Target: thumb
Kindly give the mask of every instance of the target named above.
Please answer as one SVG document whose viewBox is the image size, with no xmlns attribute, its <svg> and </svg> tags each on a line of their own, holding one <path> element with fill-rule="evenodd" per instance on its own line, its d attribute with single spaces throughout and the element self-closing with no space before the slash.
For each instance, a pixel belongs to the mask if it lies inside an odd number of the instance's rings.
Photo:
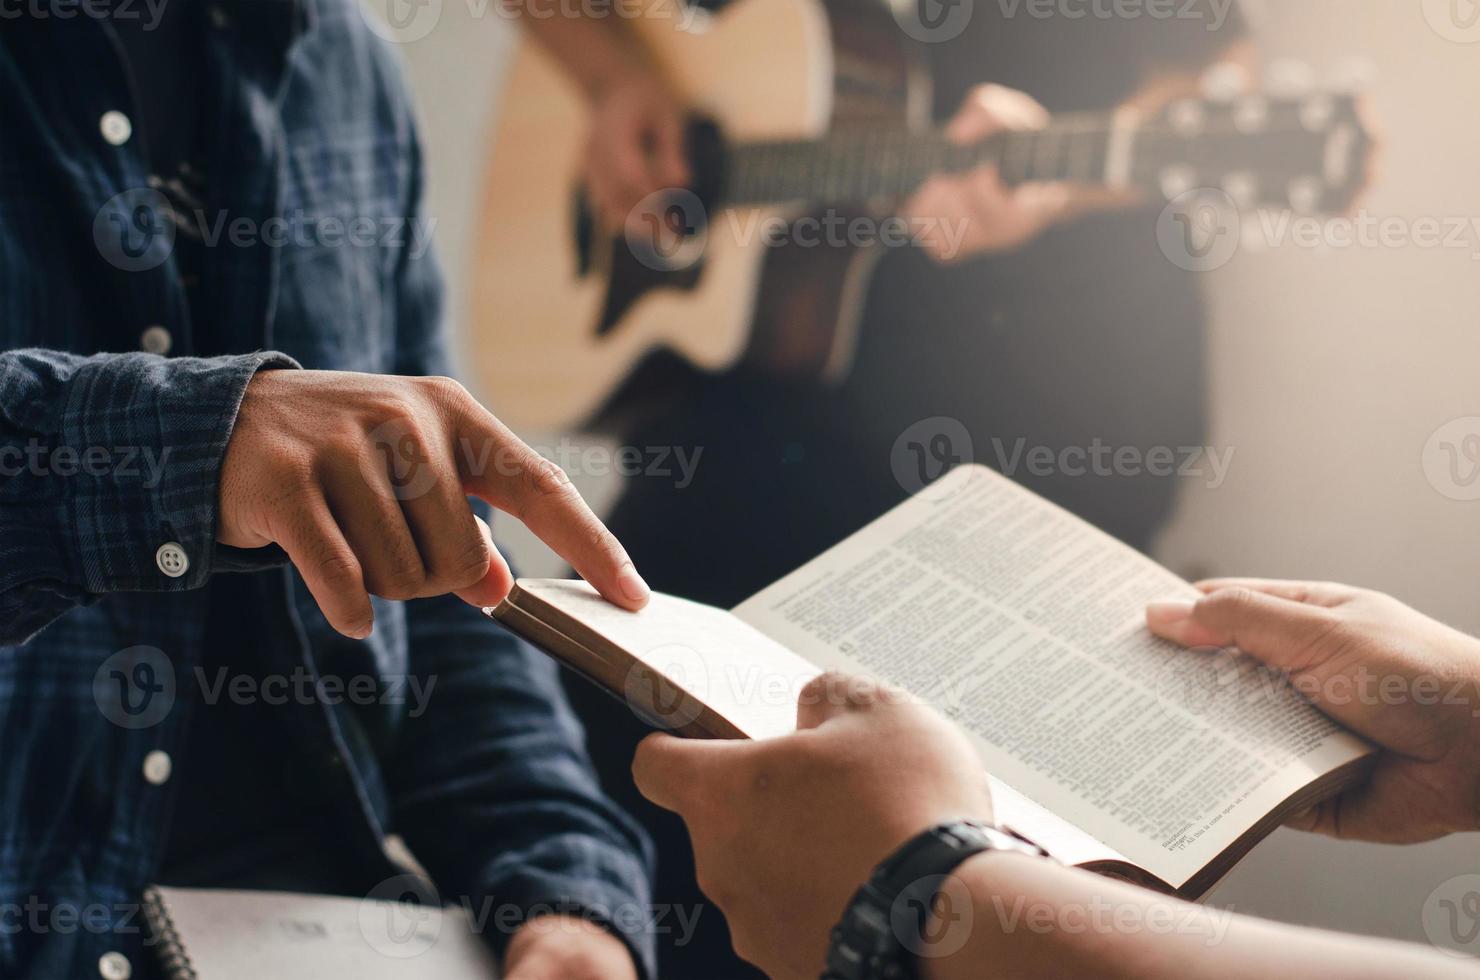
<svg viewBox="0 0 1480 980">
<path fill-rule="evenodd" d="M 699 800 L 724 798 L 709 791 L 709 784 L 743 752 L 753 750 L 754 744 L 748 741 L 730 740 L 684 739 L 664 733 L 655 733 L 647 737 L 638 745 L 631 769 L 634 783 L 642 795 L 657 806 L 683 815 Z"/>
<path fill-rule="evenodd" d="M 1335 616 L 1328 608 L 1304 603 L 1247 588 L 1240 587 L 1216 591 L 1199 599 L 1181 599 L 1151 603 L 1146 610 L 1147 626 L 1156 635 L 1186 647 L 1236 647 L 1269 666 L 1289 671 L 1306 669 L 1315 644 L 1332 626 Z"/>
<path fill-rule="evenodd" d="M 891 705 L 911 701 L 913 697 L 904 691 L 872 678 L 835 672 L 826 672 L 813 679 L 799 693 L 797 713 L 797 729 L 802 730 L 813 729 L 839 717 L 886 709 Z"/>
</svg>

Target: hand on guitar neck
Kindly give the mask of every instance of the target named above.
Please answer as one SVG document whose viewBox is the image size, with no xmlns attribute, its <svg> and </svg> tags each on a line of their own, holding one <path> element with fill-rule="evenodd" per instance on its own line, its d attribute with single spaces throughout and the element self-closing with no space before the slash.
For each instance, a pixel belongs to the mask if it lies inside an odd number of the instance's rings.
<svg viewBox="0 0 1480 980">
<path fill-rule="evenodd" d="M 987 165 L 965 173 L 932 177 L 906 201 L 899 212 L 922 229 L 920 244 L 935 260 L 948 264 L 976 255 L 1012 251 L 1025 245 L 1055 225 L 1090 214 L 1135 206 L 1145 200 L 1144 192 L 1132 188 L 1118 189 L 1099 184 L 1027 182 L 1013 187 L 1002 180 L 996 166 Z M 1050 113 L 1027 93 L 987 83 L 972 90 L 946 128 L 946 137 L 961 146 L 975 145 L 1001 132 L 1040 130 L 1050 126 Z M 1154 75 L 1124 103 L 1123 109 L 1139 118 L 1155 117 L 1176 101 L 1201 98 L 1207 76 L 1184 69 L 1169 69 Z M 1217 71 L 1238 91 L 1251 91 L 1258 61 L 1252 46 L 1244 42 L 1222 53 Z M 1340 201 L 1328 201 L 1331 211 L 1352 210 L 1365 194 L 1376 168 L 1381 140 L 1369 140 L 1366 155 L 1356 169 L 1361 175 Z M 1358 101 L 1357 109 L 1365 130 L 1372 134 L 1376 129 L 1366 102 Z"/>
<path fill-rule="evenodd" d="M 1026 245 L 1051 227 L 1080 215 L 1132 205 L 1141 198 L 1136 192 L 1066 183 L 1027 183 L 1012 188 L 1002 180 L 996 166 L 986 165 L 963 174 L 934 176 L 904 203 L 899 213 L 920 230 L 919 244 L 935 261 L 949 264 L 975 255 L 1011 251 Z M 1041 129 L 1049 125 L 1050 113 L 1027 93 L 988 83 L 974 88 L 945 130 L 948 138 L 959 145 L 974 145 L 1000 132 Z"/>
</svg>

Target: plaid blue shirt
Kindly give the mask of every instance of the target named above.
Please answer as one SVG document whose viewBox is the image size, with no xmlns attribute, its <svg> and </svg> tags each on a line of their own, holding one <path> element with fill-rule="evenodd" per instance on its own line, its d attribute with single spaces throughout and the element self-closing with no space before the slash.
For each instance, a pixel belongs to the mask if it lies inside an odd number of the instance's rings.
<svg viewBox="0 0 1480 980">
<path fill-rule="evenodd" d="M 299 770 L 332 804 L 337 837 L 322 843 L 371 884 L 395 872 L 381 851 L 385 834 L 401 833 L 444 897 L 505 912 L 487 923 L 496 946 L 512 928 L 507 909 L 574 908 L 608 921 L 650 970 L 649 843 L 600 793 L 552 664 L 453 598 L 375 604 L 375 635 L 358 643 L 333 632 L 282 555 L 238 552 L 215 545 L 218 471 L 245 385 L 263 367 L 446 374 L 437 264 L 424 249 L 420 150 L 400 69 L 351 0 L 217 0 L 207 43 L 206 226 L 222 236 L 206 246 L 202 278 L 188 304 L 160 220 L 128 79 L 109 23 L 70 4 L 75 16 L 0 20 L 0 528 L 0 977 L 93 977 L 129 959 L 136 977 L 148 972 L 137 900 L 159 871 L 178 788 L 169 764 L 188 744 L 202 693 L 189 677 L 202 656 L 208 580 L 230 570 L 259 629 L 262 672 L 372 677 L 378 696 L 364 701 L 315 694 L 283 714 Z M 404 697 L 406 679 L 436 682 L 421 714 Z"/>
</svg>

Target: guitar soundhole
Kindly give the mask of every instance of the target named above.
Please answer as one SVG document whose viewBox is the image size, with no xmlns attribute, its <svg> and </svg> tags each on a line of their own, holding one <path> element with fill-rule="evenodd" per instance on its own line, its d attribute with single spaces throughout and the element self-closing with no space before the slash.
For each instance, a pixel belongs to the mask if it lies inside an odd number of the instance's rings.
<svg viewBox="0 0 1480 980">
<path fill-rule="evenodd" d="M 640 204 L 634 220 L 625 232 L 603 243 L 609 260 L 606 297 L 595 332 L 600 337 L 612 332 L 635 303 L 650 291 L 664 289 L 693 291 L 702 276 L 711 209 L 718 203 L 723 182 L 723 141 L 713 121 L 697 119 L 690 123 L 687 137 L 689 161 L 696 179 L 693 187 L 659 191 Z M 578 266 L 581 276 L 599 274 L 597 238 L 602 233 L 582 193 L 575 208 Z"/>
</svg>

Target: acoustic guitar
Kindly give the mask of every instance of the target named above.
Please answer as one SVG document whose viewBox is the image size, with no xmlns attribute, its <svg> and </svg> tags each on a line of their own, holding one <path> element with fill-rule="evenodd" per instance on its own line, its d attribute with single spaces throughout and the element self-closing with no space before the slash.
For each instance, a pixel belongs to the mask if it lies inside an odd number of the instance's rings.
<svg viewBox="0 0 1480 980">
<path fill-rule="evenodd" d="M 1370 141 L 1353 94 L 1321 93 L 1292 99 L 1250 94 L 1227 100 L 1184 101 L 1144 119 L 1126 111 L 1057 117 L 1046 130 L 1003 134 L 971 147 L 956 146 L 928 125 L 928 85 L 916 45 L 884 4 L 858 0 L 737 0 L 711 16 L 669 0 L 644 0 L 645 16 L 629 25 L 691 114 L 687 138 L 695 185 L 661 193 L 643 204 L 638 220 L 616 236 L 602 233 L 583 200 L 579 178 L 588 119 L 585 99 L 549 56 L 529 41 L 518 50 L 495 129 L 471 277 L 471 352 L 474 370 L 493 409 L 515 428 L 553 431 L 595 426 L 636 367 L 654 350 L 666 349 L 707 371 L 722 371 L 746 360 L 782 376 L 835 382 L 848 368 L 870 269 L 889 242 L 883 214 L 932 175 L 996 164 L 1007 183 L 1059 180 L 1134 189 L 1173 200 L 1206 188 L 1246 210 L 1275 205 L 1309 213 L 1343 209 L 1363 182 Z M 871 240 L 854 234 L 857 216 L 875 216 Z"/>
</svg>

